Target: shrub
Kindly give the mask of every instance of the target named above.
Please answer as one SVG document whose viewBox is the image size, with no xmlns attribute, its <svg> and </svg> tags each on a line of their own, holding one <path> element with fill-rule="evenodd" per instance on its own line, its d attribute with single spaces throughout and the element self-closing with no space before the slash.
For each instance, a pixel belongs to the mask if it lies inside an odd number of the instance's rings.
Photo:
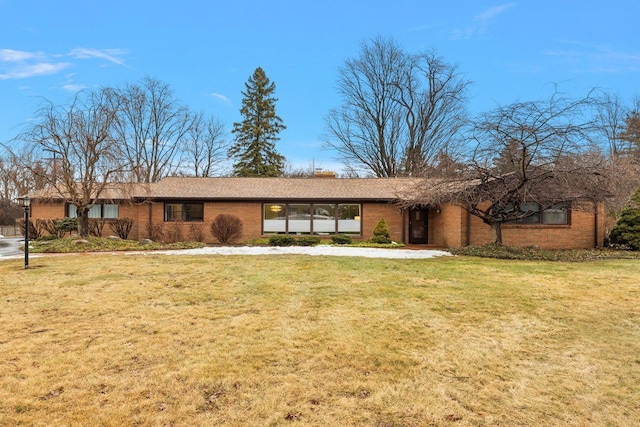
<svg viewBox="0 0 640 427">
<path fill-rule="evenodd" d="M 147 233 L 148 238 L 153 241 L 161 241 L 165 234 L 164 225 L 165 224 L 160 224 L 148 223 L 146 227 Z"/>
<path fill-rule="evenodd" d="M 298 246 L 313 246 L 319 244 L 321 241 L 321 239 L 317 237 L 313 236 L 305 236 L 297 239 L 295 243 Z"/>
<path fill-rule="evenodd" d="M 129 234 L 131 230 L 133 223 L 133 219 L 124 217 L 126 218 L 120 218 L 110 222 L 110 227 L 112 231 L 119 237 L 124 240 L 128 239 Z"/>
<path fill-rule="evenodd" d="M 609 236 L 610 243 L 615 246 L 626 248 L 633 250 L 640 250 L 640 188 L 633 193 L 627 206 L 622 211 L 615 226 L 612 229 Z"/>
<path fill-rule="evenodd" d="M 382 235 L 374 235 L 370 240 L 370 242 L 378 244 L 387 244 L 392 243 L 392 239 L 390 237 Z"/>
<path fill-rule="evenodd" d="M 88 229 L 89 235 L 97 237 L 102 237 L 103 231 L 107 221 L 103 218 L 89 218 L 88 225 Z"/>
<path fill-rule="evenodd" d="M 67 233 L 71 234 L 78 229 L 78 222 L 77 218 L 64 218 L 56 221 L 54 226 L 56 230 L 62 233 L 62 237 Z"/>
<path fill-rule="evenodd" d="M 42 235 L 44 230 L 43 227 L 38 224 L 38 219 L 35 223 L 29 219 L 29 234 L 28 239 L 33 240 L 40 238 Z M 25 221 L 22 219 L 16 221 L 20 229 L 23 236 L 24 236 L 26 231 L 25 228 Z"/>
<path fill-rule="evenodd" d="M 204 229 L 204 225 L 201 223 L 192 223 L 190 224 L 189 233 L 189 238 L 193 241 L 199 242 L 203 242 L 205 238 Z"/>
<path fill-rule="evenodd" d="M 352 243 L 352 239 L 350 236 L 342 234 L 332 235 L 331 238 L 332 242 L 335 244 L 343 245 Z"/>
<path fill-rule="evenodd" d="M 376 225 L 373 232 L 374 236 L 384 236 L 388 238 L 390 238 L 390 230 L 384 219 L 385 218 L 381 218 Z"/>
<path fill-rule="evenodd" d="M 169 242 L 174 243 L 184 241 L 183 237 L 182 224 L 178 222 L 173 222 L 168 226 L 166 234 Z"/>
<path fill-rule="evenodd" d="M 284 235 L 276 234 L 278 235 L 273 235 L 269 237 L 269 245 L 272 246 L 292 246 L 294 245 L 296 241 L 294 237 L 288 235 Z"/>
<path fill-rule="evenodd" d="M 63 230 L 57 229 L 56 226 L 57 222 L 61 219 L 39 219 L 35 222 L 50 235 L 55 236 L 57 239 L 62 237 L 67 233 Z"/>
<path fill-rule="evenodd" d="M 241 237 L 243 228 L 242 222 L 240 218 L 231 214 L 218 214 L 211 224 L 210 227 L 211 234 L 222 244 L 233 243 Z"/>
</svg>

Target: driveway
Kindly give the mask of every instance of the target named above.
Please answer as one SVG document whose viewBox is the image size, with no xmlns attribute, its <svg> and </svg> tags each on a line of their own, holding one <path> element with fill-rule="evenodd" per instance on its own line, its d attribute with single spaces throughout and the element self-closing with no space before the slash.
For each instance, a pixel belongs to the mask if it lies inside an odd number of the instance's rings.
<svg viewBox="0 0 640 427">
<path fill-rule="evenodd" d="M 20 237 L 16 238 L 17 237 L 4 237 L 0 236 L 0 258 L 14 258 L 20 256 L 24 254 L 20 248 L 24 243 L 24 238 Z"/>
</svg>

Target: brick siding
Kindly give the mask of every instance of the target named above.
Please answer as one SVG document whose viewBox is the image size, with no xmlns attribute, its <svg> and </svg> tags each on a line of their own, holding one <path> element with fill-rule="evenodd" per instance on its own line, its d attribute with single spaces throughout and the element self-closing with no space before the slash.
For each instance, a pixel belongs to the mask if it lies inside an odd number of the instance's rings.
<svg viewBox="0 0 640 427">
<path fill-rule="evenodd" d="M 195 223 L 189 222 L 168 223 L 164 222 L 164 202 L 147 202 L 137 204 L 124 202 L 119 206 L 119 218 L 129 217 L 135 220 L 129 239 L 139 239 L 148 237 L 148 225 L 150 218 L 154 225 L 161 225 L 165 232 L 165 241 L 169 239 L 173 227 L 177 227 L 181 236 L 186 240 L 190 239 L 191 224 L 201 224 L 206 243 L 217 243 L 210 231 L 210 224 L 219 213 L 228 213 L 238 216 L 243 222 L 243 233 L 241 240 L 253 239 L 262 237 L 262 202 L 204 202 L 204 221 Z M 548 249 L 571 248 L 593 248 L 596 244 L 596 227 L 593 209 L 584 208 L 571 210 L 571 225 L 503 225 L 503 244 L 511 246 L 535 246 Z M 438 208 L 429 208 L 428 233 L 428 244 L 445 247 L 459 247 L 469 245 L 483 245 L 492 242 L 491 228 L 476 217 L 470 215 L 461 207 L 453 205 L 444 205 Z M 372 237 L 375 226 L 380 219 L 384 218 L 391 232 L 391 239 L 399 242 L 407 239 L 409 235 L 408 210 L 389 203 L 363 203 L 361 215 L 362 225 L 362 235 L 355 238 L 365 240 Z M 64 203 L 41 203 L 34 201 L 31 211 L 32 218 L 51 219 L 64 217 Z M 605 229 L 605 219 L 604 210 L 601 205 L 598 212 L 597 237 L 598 246 L 602 246 Z M 105 235 L 113 234 L 108 226 L 104 230 Z"/>
</svg>

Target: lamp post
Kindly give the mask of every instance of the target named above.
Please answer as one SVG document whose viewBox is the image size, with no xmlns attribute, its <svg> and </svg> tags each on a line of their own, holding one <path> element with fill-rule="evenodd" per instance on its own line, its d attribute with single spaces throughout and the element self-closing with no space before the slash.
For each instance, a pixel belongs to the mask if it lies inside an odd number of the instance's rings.
<svg viewBox="0 0 640 427">
<path fill-rule="evenodd" d="M 25 232 L 24 253 L 25 257 L 24 258 L 24 269 L 29 269 L 29 216 L 30 200 L 28 196 L 23 197 L 23 205 L 25 213 L 25 219 L 24 217 L 25 225 Z"/>
</svg>

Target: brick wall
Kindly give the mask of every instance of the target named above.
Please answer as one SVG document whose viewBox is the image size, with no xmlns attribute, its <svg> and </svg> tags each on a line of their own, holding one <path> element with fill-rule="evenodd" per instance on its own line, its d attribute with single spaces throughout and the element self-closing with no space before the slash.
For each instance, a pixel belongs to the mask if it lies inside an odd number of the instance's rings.
<svg viewBox="0 0 640 427">
<path fill-rule="evenodd" d="M 403 233 L 403 217 L 402 212 L 397 206 L 386 203 L 379 204 L 373 203 L 365 203 L 362 207 L 362 239 L 365 240 L 369 239 L 373 236 L 373 232 L 380 219 L 384 218 L 390 230 L 390 236 L 393 241 L 400 242 L 402 241 Z"/>
<path fill-rule="evenodd" d="M 33 220 L 40 219 L 60 219 L 65 218 L 66 215 L 64 202 L 42 202 L 33 201 L 30 208 L 30 215 Z M 139 233 L 138 229 L 139 225 L 138 219 L 139 213 L 138 205 L 131 203 L 121 203 L 118 208 L 119 212 L 119 218 L 127 217 L 135 220 L 130 233 L 129 238 L 136 239 Z M 115 235 L 107 223 L 103 230 L 103 236 Z"/>
<path fill-rule="evenodd" d="M 216 243 L 216 239 L 211 235 L 209 227 L 214 218 L 219 214 L 224 213 L 236 215 L 240 218 L 243 224 L 243 234 L 240 240 L 254 239 L 262 237 L 262 203 L 258 202 L 206 202 L 204 206 L 204 222 L 205 242 Z M 401 212 L 394 205 L 386 204 L 365 203 L 362 207 L 361 218 L 363 226 L 363 232 L 362 239 L 368 239 L 373 236 L 373 231 L 379 219 L 384 218 L 391 231 L 391 238 L 396 241 L 401 241 L 403 221 Z M 147 226 L 149 219 L 149 209 L 151 209 L 152 224 L 161 225 L 166 229 L 176 226 L 171 223 L 164 223 L 164 202 L 156 202 L 139 206 L 138 216 L 139 230 L 138 238 L 148 237 Z M 192 223 L 180 223 L 181 233 L 184 237 L 189 237 L 189 229 Z M 353 237 L 357 239 L 361 237 Z"/>
<path fill-rule="evenodd" d="M 566 226 L 536 225 L 503 225 L 503 244 L 511 246 L 536 246 L 549 249 L 568 248 L 592 248 L 595 244 L 596 223 L 593 208 L 587 206 L 571 211 L 571 224 Z M 468 215 L 461 207 L 453 205 L 444 205 L 439 208 L 429 208 L 428 244 L 446 247 L 459 247 L 467 245 L 483 245 L 492 242 L 491 228 L 476 217 Z M 241 240 L 258 238 L 262 236 L 262 204 L 258 202 L 206 202 L 204 206 L 204 220 L 201 224 L 205 237 L 205 242 L 212 243 L 216 242 L 209 229 L 211 222 L 219 213 L 229 213 L 237 216 L 243 221 L 243 233 Z M 150 218 L 153 224 L 163 226 L 166 235 L 170 227 L 178 227 L 183 238 L 189 240 L 192 223 L 164 223 L 164 202 L 150 202 L 137 204 L 127 203 L 119 205 L 119 218 L 129 217 L 135 220 L 129 239 L 140 239 L 148 236 L 147 227 Z M 395 205 L 384 203 L 363 203 L 361 215 L 363 234 L 360 238 L 365 240 L 372 237 L 375 226 L 380 219 L 384 218 L 390 228 L 392 240 L 400 242 L 408 236 L 408 211 L 398 209 Z M 45 219 L 64 218 L 64 203 L 38 203 L 34 201 L 31 208 L 31 217 Z M 602 247 L 605 228 L 604 208 L 600 206 L 598 216 L 598 245 Z M 105 235 L 113 234 L 108 226 L 104 230 Z"/>
<path fill-rule="evenodd" d="M 503 245 L 521 247 L 533 246 L 545 249 L 592 248 L 596 246 L 596 232 L 599 247 L 603 247 L 604 229 L 604 207 L 600 206 L 598 212 L 598 224 L 596 229 L 596 217 L 591 206 L 583 206 L 578 209 L 572 209 L 571 214 L 570 225 L 555 225 L 525 224 L 527 225 L 503 224 L 502 229 Z M 491 227 L 485 224 L 478 218 L 470 215 L 470 245 L 482 245 L 491 243 L 493 239 Z"/>
</svg>

